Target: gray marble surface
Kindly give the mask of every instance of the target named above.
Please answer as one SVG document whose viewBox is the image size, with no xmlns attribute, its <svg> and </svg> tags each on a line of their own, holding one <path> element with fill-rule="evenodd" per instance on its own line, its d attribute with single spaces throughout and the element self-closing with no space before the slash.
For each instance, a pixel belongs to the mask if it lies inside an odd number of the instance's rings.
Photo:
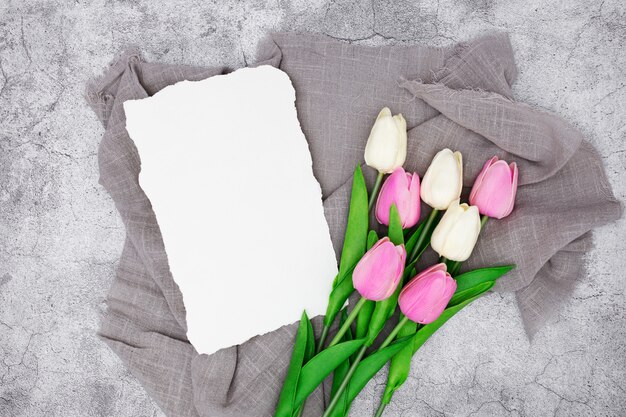
<svg viewBox="0 0 626 417">
<path fill-rule="evenodd" d="M 568 118 L 599 150 L 617 198 L 626 201 L 626 6 L 622 0 L 580 1 L 393 1 L 255 0 L 222 2 L 214 1 L 2 0 L 0 10 L 0 416 L 18 416 L 163 416 L 159 409 L 111 351 L 95 337 L 104 297 L 113 277 L 125 233 L 111 200 L 98 184 L 96 151 L 103 129 L 83 99 L 85 83 L 103 70 L 124 45 L 137 44 L 149 60 L 202 65 L 227 64 L 237 68 L 253 58 L 258 39 L 271 29 L 319 31 L 341 40 L 371 44 L 425 43 L 440 46 L 496 29 L 510 32 L 520 72 L 515 92 L 518 99 Z M 526 340 L 513 295 L 491 295 L 460 314 L 427 344 L 413 362 L 413 374 L 387 410 L 386 416 L 626 416 L 626 360 L 625 219 L 595 232 L 595 249 L 587 255 L 587 271 L 568 306 L 530 342 Z M 381 373 L 355 402 L 351 416 L 371 416 L 386 379 Z"/>
</svg>

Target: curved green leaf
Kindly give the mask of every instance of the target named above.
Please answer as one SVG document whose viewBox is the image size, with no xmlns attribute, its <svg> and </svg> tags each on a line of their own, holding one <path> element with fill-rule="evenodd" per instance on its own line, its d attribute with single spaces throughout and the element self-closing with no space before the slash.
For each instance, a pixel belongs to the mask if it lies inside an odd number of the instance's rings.
<svg viewBox="0 0 626 417">
<path fill-rule="evenodd" d="M 398 210 L 394 202 L 390 208 L 390 213 L 388 235 L 390 241 L 396 245 L 404 244 L 404 238 L 401 220 L 399 214 Z"/>
<path fill-rule="evenodd" d="M 470 271 L 464 273 L 455 277 L 457 284 L 457 292 L 473 287 L 481 283 L 489 281 L 495 281 L 499 278 L 515 268 L 515 265 L 505 265 L 507 266 L 502 266 L 483 268 Z"/>
<path fill-rule="evenodd" d="M 360 348 L 364 344 L 364 339 L 343 342 L 322 351 L 310 360 L 302 369 L 299 377 L 295 396 L 294 407 L 299 406 L 331 372 Z"/>
<path fill-rule="evenodd" d="M 426 222 L 422 222 L 417 228 L 410 236 L 408 240 L 406 240 L 405 249 L 406 247 L 407 254 L 408 254 L 412 253 L 413 249 L 419 238 L 424 228 Z"/>
<path fill-rule="evenodd" d="M 452 307 L 461 303 L 478 295 L 480 295 L 492 288 L 495 284 L 495 281 L 486 281 L 470 288 L 460 291 L 456 291 L 453 296 L 450 300 L 447 307 Z"/>
<path fill-rule="evenodd" d="M 345 303 L 354 290 L 352 283 L 352 271 L 365 252 L 368 237 L 369 215 L 367 189 L 361 168 L 357 166 L 354 172 L 348 218 L 338 273 L 333 282 L 333 286 L 324 320 L 324 325 L 330 326 Z"/>
<path fill-rule="evenodd" d="M 279 399 L 274 416 L 277 417 L 291 417 L 296 408 L 294 401 L 300 374 L 307 348 L 308 326 L 310 322 L 305 312 L 303 312 L 298 329 L 288 370 Z"/>
<path fill-rule="evenodd" d="M 410 372 L 411 361 L 413 354 L 413 349 L 412 344 L 408 344 L 391 359 L 387 384 L 383 396 L 383 402 L 388 403 L 396 389 L 400 387 L 406 380 Z M 417 330 L 417 323 L 410 321 L 408 321 L 400 330 L 397 337 L 400 338 L 414 335 Z M 404 316 L 401 314 L 400 319 Z"/>
<path fill-rule="evenodd" d="M 352 187 L 349 211 L 346 229 L 340 262 L 339 276 L 345 276 L 347 271 L 353 267 L 360 259 L 363 255 L 365 251 L 367 240 L 369 220 L 368 199 L 368 193 L 364 177 L 360 166 L 357 166 L 354 173 Z"/>
<path fill-rule="evenodd" d="M 374 230 L 370 230 L 368 234 L 367 241 L 367 250 L 371 249 L 374 245 L 379 239 L 377 232 Z"/>
<path fill-rule="evenodd" d="M 306 322 L 307 326 L 307 336 L 306 341 L 305 352 L 303 360 L 303 365 L 307 362 L 314 356 L 315 352 L 315 336 L 313 328 L 311 321 L 307 318 Z"/>
<path fill-rule="evenodd" d="M 376 302 L 369 300 L 367 300 L 359 312 L 356 322 L 355 335 L 356 338 L 361 338 L 366 336 L 368 331 L 370 321 L 376 305 Z"/>
<path fill-rule="evenodd" d="M 324 320 L 324 325 L 328 326 L 332 325 L 333 321 L 338 313 L 343 307 L 349 297 L 354 291 L 352 280 L 352 273 L 354 269 L 353 267 L 348 273 L 347 277 L 341 278 L 333 288 L 330 295 Z"/>
</svg>

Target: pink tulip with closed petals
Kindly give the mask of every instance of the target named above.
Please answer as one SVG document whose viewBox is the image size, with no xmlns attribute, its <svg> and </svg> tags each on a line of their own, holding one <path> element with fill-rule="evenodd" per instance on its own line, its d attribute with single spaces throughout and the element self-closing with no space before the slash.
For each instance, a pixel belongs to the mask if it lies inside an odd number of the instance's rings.
<svg viewBox="0 0 626 417">
<path fill-rule="evenodd" d="M 354 269 L 352 277 L 354 286 L 361 296 L 372 301 L 380 301 L 385 299 L 392 295 L 400 281 L 403 273 L 406 256 L 404 245 L 395 245 L 386 237 L 379 240 L 361 259 Z"/>
<path fill-rule="evenodd" d="M 382 224 L 389 225 L 390 209 L 393 203 L 396 205 L 402 225 L 404 229 L 409 228 L 417 224 L 420 214 L 420 179 L 417 173 L 407 173 L 402 167 L 398 168 L 387 178 L 382 187 L 378 198 L 375 212 L 377 220 Z"/>
<path fill-rule="evenodd" d="M 456 290 L 457 286 L 456 282 L 447 271 L 446 263 L 439 263 L 421 272 L 408 283 L 399 294 L 398 302 L 401 310 L 404 315 L 411 320 L 417 323 L 426 324 L 431 323 L 437 319 L 444 310 Z"/>
<path fill-rule="evenodd" d="M 518 177 L 518 172 L 516 164 L 514 162 L 510 164 L 503 160 L 499 160 L 496 155 L 484 164 L 484 166 L 473 185 L 469 199 L 471 205 L 477 206 L 481 214 L 494 218 L 501 219 L 509 215 L 513 209 L 517 189 Z"/>
</svg>

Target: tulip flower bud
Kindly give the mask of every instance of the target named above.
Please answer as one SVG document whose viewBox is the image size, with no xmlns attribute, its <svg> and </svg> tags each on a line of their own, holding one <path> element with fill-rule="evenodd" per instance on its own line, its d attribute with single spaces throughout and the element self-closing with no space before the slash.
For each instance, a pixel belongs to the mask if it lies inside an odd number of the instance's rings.
<svg viewBox="0 0 626 417">
<path fill-rule="evenodd" d="M 403 273 L 406 256 L 404 245 L 394 245 L 387 236 L 377 242 L 362 258 L 354 269 L 352 277 L 354 286 L 361 296 L 372 301 L 380 301 L 385 299 L 392 295 L 400 281 Z"/>
<path fill-rule="evenodd" d="M 398 300 L 399 306 L 403 314 L 408 318 L 416 323 L 427 324 L 431 323 L 437 319 L 444 310 L 456 290 L 457 286 L 456 282 L 447 271 L 446 263 L 440 263 L 429 268 L 421 272 L 408 283 L 400 293 Z"/>
<path fill-rule="evenodd" d="M 399 214 L 403 229 L 409 228 L 417 224 L 420 214 L 420 181 L 417 173 L 407 173 L 400 167 L 395 170 L 385 181 L 379 194 L 375 211 L 377 220 L 382 224 L 389 225 L 390 209 L 393 203 L 395 204 Z"/>
<path fill-rule="evenodd" d="M 393 117 L 389 108 L 385 107 L 380 112 L 371 130 L 365 149 L 365 161 L 367 165 L 376 169 L 381 173 L 391 173 L 397 168 L 402 166 L 405 162 L 407 149 L 407 139 L 406 122 L 401 113 Z"/>
<path fill-rule="evenodd" d="M 458 199 L 451 203 L 444 215 L 433 232 L 431 239 L 431 246 L 438 254 L 451 260 L 461 262 L 467 260 L 471 254 L 477 240 L 481 227 L 480 215 L 477 207 L 465 204 L 460 204 Z"/>
<path fill-rule="evenodd" d="M 473 185 L 469 199 L 471 205 L 477 206 L 480 213 L 493 218 L 501 219 L 509 215 L 513 209 L 517 189 L 518 171 L 515 163 L 508 164 L 503 160 L 499 160 L 496 155 L 484 164 L 484 166 Z"/>
<path fill-rule="evenodd" d="M 421 197 L 423 201 L 433 208 L 439 210 L 445 210 L 455 200 L 459 199 L 461 193 L 463 180 L 462 167 L 462 156 L 460 152 L 453 152 L 446 148 L 437 153 L 433 159 L 422 180 L 421 191 Z"/>
</svg>

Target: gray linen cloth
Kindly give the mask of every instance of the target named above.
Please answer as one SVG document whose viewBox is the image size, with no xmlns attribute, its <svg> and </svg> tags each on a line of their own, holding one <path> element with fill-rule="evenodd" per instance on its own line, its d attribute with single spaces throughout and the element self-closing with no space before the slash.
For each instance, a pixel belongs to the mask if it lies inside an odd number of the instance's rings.
<svg viewBox="0 0 626 417">
<path fill-rule="evenodd" d="M 464 184 L 470 186 L 485 161 L 494 155 L 519 164 L 519 190 L 515 210 L 507 219 L 488 223 L 466 268 L 509 263 L 519 266 L 498 284 L 497 291 L 515 291 L 526 330 L 531 336 L 566 299 L 582 270 L 583 256 L 591 244 L 590 229 L 619 218 L 622 208 L 612 195 L 598 154 L 565 121 L 513 100 L 511 86 L 517 74 L 508 35 L 493 34 L 451 47 L 399 46 L 368 47 L 347 44 L 316 35 L 273 34 L 261 45 L 257 64 L 271 64 L 288 73 L 296 89 L 298 114 L 312 154 L 315 174 L 323 190 L 325 212 L 336 251 L 340 250 L 347 213 L 351 175 L 356 164 L 361 163 L 369 128 L 383 105 L 406 116 L 409 132 L 406 168 L 423 174 L 435 152 L 445 147 L 463 152 L 465 164 Z M 137 51 L 127 51 L 88 90 L 88 100 L 106 129 L 99 150 L 100 181 L 112 197 L 128 232 L 116 276 L 107 299 L 108 308 L 102 320 L 100 336 L 117 353 L 168 416 L 271 416 L 289 361 L 295 327 L 291 325 L 209 356 L 199 355 L 186 339 L 185 311 L 180 293 L 171 275 L 158 226 L 149 201 L 137 182 L 141 164 L 136 148 L 126 132 L 123 101 L 146 97 L 180 80 L 198 80 L 225 72 L 225 68 L 208 69 L 143 62 Z M 319 389 L 307 403 L 306 416 L 320 415 L 325 394 Z"/>
</svg>

